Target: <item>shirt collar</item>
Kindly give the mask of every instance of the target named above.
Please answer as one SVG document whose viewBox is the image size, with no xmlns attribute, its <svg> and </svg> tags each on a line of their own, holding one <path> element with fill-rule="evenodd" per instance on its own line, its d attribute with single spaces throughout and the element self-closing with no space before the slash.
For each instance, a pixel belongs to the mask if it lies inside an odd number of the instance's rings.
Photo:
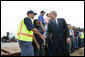
<svg viewBox="0 0 85 57">
<path fill-rule="evenodd" d="M 58 24 L 58 20 L 56 16 L 56 20 L 55 18 L 57 24 Z"/>
<path fill-rule="evenodd" d="M 57 16 L 55 20 L 57 21 Z"/>
</svg>

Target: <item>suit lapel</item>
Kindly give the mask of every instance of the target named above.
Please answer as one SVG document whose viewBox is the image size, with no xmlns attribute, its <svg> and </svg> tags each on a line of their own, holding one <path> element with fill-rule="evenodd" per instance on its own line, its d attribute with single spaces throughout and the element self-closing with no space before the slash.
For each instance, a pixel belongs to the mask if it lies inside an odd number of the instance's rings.
<svg viewBox="0 0 85 57">
<path fill-rule="evenodd" d="M 60 25 L 60 21 L 61 20 L 57 19 L 58 23 L 58 30 L 59 32 Z"/>
<path fill-rule="evenodd" d="M 58 31 L 58 27 L 55 26 L 58 25 L 53 22 L 55 21 L 52 21 L 53 26 L 55 31 L 57 32 Z"/>
<path fill-rule="evenodd" d="M 55 25 L 53 21 L 52 22 L 52 27 L 56 28 L 55 27 Z"/>
</svg>

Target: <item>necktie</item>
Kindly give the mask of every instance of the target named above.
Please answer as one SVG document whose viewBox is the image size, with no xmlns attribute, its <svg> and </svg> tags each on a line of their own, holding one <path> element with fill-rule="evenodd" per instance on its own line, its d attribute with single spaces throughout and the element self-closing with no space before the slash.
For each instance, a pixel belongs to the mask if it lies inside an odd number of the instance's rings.
<svg viewBox="0 0 85 57">
<path fill-rule="evenodd" d="M 54 20 L 54 22 L 56 26 L 57 29 L 58 26 L 56 22 L 56 20 Z"/>
</svg>

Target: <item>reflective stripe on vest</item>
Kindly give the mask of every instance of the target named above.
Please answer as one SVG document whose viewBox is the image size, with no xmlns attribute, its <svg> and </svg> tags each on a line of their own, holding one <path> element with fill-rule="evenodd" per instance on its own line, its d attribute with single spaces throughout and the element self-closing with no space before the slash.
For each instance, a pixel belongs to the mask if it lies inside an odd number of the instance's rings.
<svg viewBox="0 0 85 57">
<path fill-rule="evenodd" d="M 24 23 L 24 20 L 20 22 L 22 23 L 19 24 L 17 35 L 17 39 L 20 40 L 24 41 L 28 41 L 32 42 L 33 40 L 33 31 L 29 31 Z"/>
<path fill-rule="evenodd" d="M 19 35 L 24 35 L 28 36 L 33 37 L 33 35 L 31 35 L 23 33 L 16 33 Z"/>
<path fill-rule="evenodd" d="M 22 26 L 22 22 L 21 20 L 20 32 L 21 33 Z M 19 40 L 20 38 L 20 33 L 19 35 Z"/>
</svg>

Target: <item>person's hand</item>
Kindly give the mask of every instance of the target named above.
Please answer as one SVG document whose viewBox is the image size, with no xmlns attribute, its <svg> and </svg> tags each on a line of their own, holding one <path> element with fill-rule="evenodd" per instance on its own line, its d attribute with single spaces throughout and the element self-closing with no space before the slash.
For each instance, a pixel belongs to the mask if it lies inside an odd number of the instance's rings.
<svg viewBox="0 0 85 57">
<path fill-rule="evenodd" d="M 67 38 L 67 43 L 68 45 L 71 41 L 71 39 L 69 38 Z"/>
<path fill-rule="evenodd" d="M 40 46 L 41 45 L 37 44 L 37 49 L 40 50 Z"/>
<path fill-rule="evenodd" d="M 45 40 L 45 35 L 41 35 L 40 37 L 44 40 Z"/>
<path fill-rule="evenodd" d="M 50 34 L 50 40 L 52 40 L 52 34 Z"/>
</svg>

